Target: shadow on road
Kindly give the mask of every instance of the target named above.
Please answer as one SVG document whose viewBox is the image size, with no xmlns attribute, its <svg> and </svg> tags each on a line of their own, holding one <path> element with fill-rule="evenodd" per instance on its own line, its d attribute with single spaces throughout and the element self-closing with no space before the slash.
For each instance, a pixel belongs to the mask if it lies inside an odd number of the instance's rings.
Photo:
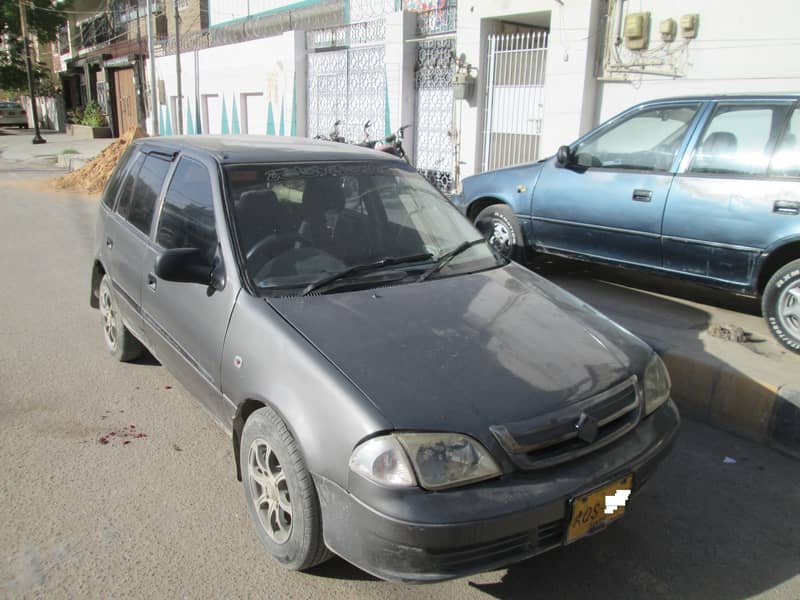
<svg viewBox="0 0 800 600">
<path fill-rule="evenodd" d="M 628 514 L 621 522 L 595 537 L 509 567 L 498 583 L 469 585 L 495 598 L 599 598 L 749 598 L 792 580 L 800 574 L 800 525 L 791 516 L 800 502 L 800 484 L 797 477 L 797 464 L 788 459 L 766 456 L 772 451 L 730 438 L 691 422 L 685 423 L 676 450 L 644 490 L 632 499 Z M 724 464 L 725 456 L 734 457 L 735 464 Z"/>
</svg>

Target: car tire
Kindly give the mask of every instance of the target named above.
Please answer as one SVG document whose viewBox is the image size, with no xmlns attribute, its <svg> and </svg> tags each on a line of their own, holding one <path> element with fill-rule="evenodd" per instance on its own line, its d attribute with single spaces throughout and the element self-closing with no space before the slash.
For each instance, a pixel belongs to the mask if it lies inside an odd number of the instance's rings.
<svg viewBox="0 0 800 600">
<path fill-rule="evenodd" d="M 105 343 L 110 352 L 118 361 L 125 362 L 138 358 L 143 352 L 144 348 L 137 338 L 125 327 L 119 314 L 117 301 L 112 289 L 111 281 L 108 275 L 104 275 L 98 289 L 98 298 Z"/>
<path fill-rule="evenodd" d="M 475 219 L 474 224 L 496 251 L 504 257 L 515 261 L 522 262 L 525 256 L 524 240 L 517 220 L 511 208 L 504 204 L 496 204 L 484 208 Z"/>
<path fill-rule="evenodd" d="M 240 467 L 248 511 L 257 531 L 258 537 L 271 555 L 285 567 L 292 570 L 306 570 L 318 565 L 333 556 L 323 542 L 321 511 L 315 486 L 296 441 L 281 418 L 271 408 L 265 407 L 252 412 L 243 429 L 240 448 Z"/>
<path fill-rule="evenodd" d="M 800 354 L 800 259 L 790 262 L 774 273 L 766 285 L 762 297 L 762 313 L 774 337 L 785 347 L 793 352 Z"/>
</svg>

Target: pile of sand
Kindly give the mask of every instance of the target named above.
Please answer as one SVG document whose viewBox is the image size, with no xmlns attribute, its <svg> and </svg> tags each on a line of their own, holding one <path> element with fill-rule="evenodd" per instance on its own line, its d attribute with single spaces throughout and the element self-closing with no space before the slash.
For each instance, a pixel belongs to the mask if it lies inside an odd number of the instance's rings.
<svg viewBox="0 0 800 600">
<path fill-rule="evenodd" d="M 54 189 L 83 192 L 91 194 L 98 194 L 102 192 L 111 174 L 119 159 L 132 140 L 143 137 L 147 137 L 146 131 L 137 126 L 126 131 L 122 136 L 107 147 L 93 159 L 81 168 L 55 180 L 53 184 Z"/>
</svg>

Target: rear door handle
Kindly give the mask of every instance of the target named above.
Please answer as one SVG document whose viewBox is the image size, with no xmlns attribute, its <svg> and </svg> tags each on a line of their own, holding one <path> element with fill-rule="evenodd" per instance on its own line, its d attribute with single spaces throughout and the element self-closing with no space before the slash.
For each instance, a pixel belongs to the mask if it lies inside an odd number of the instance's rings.
<svg viewBox="0 0 800 600">
<path fill-rule="evenodd" d="M 106 241 L 106 245 L 108 249 L 112 249 L 113 247 L 113 242 L 112 238 L 108 237 L 107 237 Z"/>
<path fill-rule="evenodd" d="M 773 212 L 778 214 L 791 215 L 796 215 L 800 214 L 800 202 L 794 201 L 778 200 L 774 202 L 773 208 Z"/>
<path fill-rule="evenodd" d="M 652 198 L 652 193 L 650 190 L 642 189 L 635 189 L 632 194 L 632 198 L 634 201 L 645 202 L 651 202 Z"/>
<path fill-rule="evenodd" d="M 154 291 L 156 290 L 157 284 L 157 280 L 156 276 L 152 273 L 148 273 L 147 278 L 147 283 L 150 288 Z"/>
</svg>

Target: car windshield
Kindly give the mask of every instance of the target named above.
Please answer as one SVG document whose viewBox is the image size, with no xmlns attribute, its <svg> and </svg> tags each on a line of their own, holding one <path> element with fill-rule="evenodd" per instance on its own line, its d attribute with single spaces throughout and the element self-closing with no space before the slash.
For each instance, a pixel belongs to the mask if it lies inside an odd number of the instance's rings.
<svg viewBox="0 0 800 600">
<path fill-rule="evenodd" d="M 415 172 L 377 162 L 276 165 L 231 165 L 224 167 L 226 184 L 245 272 L 260 294 L 295 292 L 323 289 L 327 293 L 354 286 L 367 286 L 392 281 L 414 281 L 430 270 L 426 276 L 441 277 L 491 268 L 503 263 L 485 243 L 464 244 L 481 239 L 480 233 L 424 179 Z M 458 249 L 452 257 L 444 255 Z M 434 268 L 441 257 L 443 263 Z"/>
</svg>

